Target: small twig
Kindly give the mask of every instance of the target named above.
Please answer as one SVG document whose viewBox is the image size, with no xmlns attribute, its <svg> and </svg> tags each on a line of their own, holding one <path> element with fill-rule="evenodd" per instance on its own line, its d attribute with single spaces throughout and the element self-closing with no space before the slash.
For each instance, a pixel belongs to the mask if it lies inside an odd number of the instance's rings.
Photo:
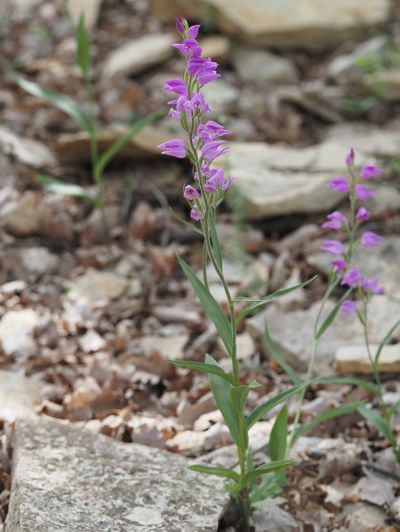
<svg viewBox="0 0 400 532">
<path fill-rule="evenodd" d="M 389 477 L 395 480 L 400 482 L 400 473 L 387 469 L 384 467 L 369 461 L 363 460 L 364 461 L 360 461 L 360 465 L 366 468 L 381 474 Z"/>
</svg>

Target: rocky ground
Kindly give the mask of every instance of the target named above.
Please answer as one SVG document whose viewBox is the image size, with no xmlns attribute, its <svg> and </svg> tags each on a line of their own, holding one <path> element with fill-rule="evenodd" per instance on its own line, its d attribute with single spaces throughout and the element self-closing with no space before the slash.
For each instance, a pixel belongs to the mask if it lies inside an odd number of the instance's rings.
<svg viewBox="0 0 400 532">
<path fill-rule="evenodd" d="M 207 351 L 224 362 L 224 350 L 177 265 L 175 252 L 182 254 L 194 268 L 200 268 L 201 243 L 194 233 L 170 217 L 169 206 L 186 217 L 181 192 L 190 172 L 189 166 L 161 158 L 155 145 L 171 137 L 176 126 L 168 117 L 140 132 L 109 168 L 105 177 L 106 212 L 111 227 L 112 243 L 105 243 L 99 213 L 81 200 L 44 191 L 34 179 L 37 174 L 51 175 L 90 188 L 89 141 L 64 114 L 23 91 L 15 82 L 18 75 L 84 102 L 83 84 L 74 62 L 75 44 L 72 27 L 62 1 L 14 0 L 0 5 L 0 66 L 3 82 L 0 91 L 0 430 L 0 521 L 6 519 L 11 485 L 10 447 L 13 451 L 13 501 L 7 530 L 49 530 L 49 512 L 38 512 L 30 496 L 41 483 L 53 486 L 52 513 L 65 525 L 62 509 L 72 504 L 78 524 L 86 512 L 77 495 L 96 485 L 103 459 L 110 484 L 101 488 L 106 510 L 92 498 L 85 502 L 92 510 L 87 531 L 107 527 L 116 510 L 108 499 L 112 497 L 115 463 L 121 468 L 120 519 L 113 530 L 164 530 L 166 516 L 159 516 L 145 495 L 153 489 L 146 476 L 129 468 L 142 460 L 158 471 L 164 460 L 175 465 L 183 479 L 171 488 L 165 481 L 165 508 L 183 499 L 169 499 L 172 490 L 183 490 L 185 457 L 232 466 L 235 462 L 227 427 L 222 423 L 204 376 L 171 367 L 165 358 L 201 360 Z M 344 156 L 351 145 L 356 149 L 359 163 L 376 161 L 386 169 L 384 177 L 374 184 L 377 195 L 370 201 L 371 228 L 386 237 L 382 247 L 359 258 L 366 275 L 379 274 L 386 291 L 372 300 L 371 343 L 377 343 L 400 314 L 400 117 L 400 3 L 379 0 L 351 0 L 336 2 L 334 13 L 326 13 L 312 1 L 298 14 L 295 0 L 285 2 L 296 24 L 287 24 L 272 2 L 236 1 L 235 9 L 226 1 L 203 0 L 197 7 L 190 0 L 70 1 L 71 14 L 76 21 L 83 5 L 91 28 L 94 93 L 102 147 L 109 145 L 136 117 L 166 107 L 162 81 L 180 72 L 183 64 L 172 48 L 175 13 L 204 21 L 203 49 L 220 63 L 223 77 L 206 90 L 215 118 L 233 131 L 231 151 L 226 161 L 237 181 L 218 221 L 226 258 L 225 270 L 234 294 L 262 294 L 319 275 L 309 288 L 291 293 L 246 322 L 238 337 L 243 383 L 257 377 L 262 386 L 249 395 L 250 407 L 290 385 L 278 364 L 271 359 L 263 339 L 264 318 L 268 318 L 271 336 L 288 362 L 300 373 L 306 370 L 315 306 L 326 286 L 327 263 L 318 246 L 326 235 L 319 224 L 341 198 L 325 187 L 329 179 L 342 173 Z M 284 504 L 259 513 L 255 530 L 398 530 L 400 525 L 400 475 L 382 437 L 356 413 L 315 429 L 296 446 Z M 355 320 L 341 316 L 321 342 L 316 368 L 318 375 L 369 373 L 361 350 L 362 332 Z M 316 386 L 310 390 L 302 414 L 302 422 L 351 398 L 372 399 L 366 391 L 346 386 Z M 399 400 L 400 332 L 382 359 L 385 398 L 390 405 Z M 217 503 L 205 529 L 203 509 L 196 515 L 190 496 L 184 504 L 193 517 L 184 530 L 215 530 L 227 502 L 216 490 Z M 57 472 L 74 455 L 67 442 L 81 440 L 80 472 L 72 465 L 63 478 L 74 488 L 68 496 L 57 483 Z M 255 426 L 251 435 L 252 450 L 260 449 L 267 440 L 276 411 Z M 129 499 L 124 486 L 142 487 L 143 499 Z M 13 420 L 34 413 L 42 417 L 17 424 L 12 431 Z M 119 440 L 108 444 L 81 428 Z M 216 485 L 197 478 L 206 496 Z M 211 278 L 214 297 L 222 300 L 221 287 Z M 30 476 L 25 473 L 25 461 L 37 460 Z"/>
</svg>

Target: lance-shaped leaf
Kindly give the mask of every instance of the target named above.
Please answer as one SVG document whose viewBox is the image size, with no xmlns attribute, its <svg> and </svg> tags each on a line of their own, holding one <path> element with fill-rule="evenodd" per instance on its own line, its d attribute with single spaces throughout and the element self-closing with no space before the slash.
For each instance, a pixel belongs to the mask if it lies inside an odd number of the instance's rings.
<svg viewBox="0 0 400 532">
<path fill-rule="evenodd" d="M 314 379 L 313 383 L 316 385 L 321 384 L 332 384 L 347 385 L 351 385 L 364 388 L 372 392 L 375 396 L 379 394 L 379 389 L 376 385 L 371 382 L 359 378 L 353 377 L 319 377 Z"/>
<path fill-rule="evenodd" d="M 210 374 L 216 375 L 227 381 L 233 385 L 233 377 L 229 374 L 224 371 L 219 365 L 203 363 L 202 362 L 192 361 L 176 360 L 168 359 L 167 361 L 171 364 L 176 366 L 207 373 Z"/>
<path fill-rule="evenodd" d="M 234 471 L 229 469 L 218 467 L 213 467 L 200 464 L 189 465 L 188 469 L 198 472 L 202 473 L 230 479 L 239 482 L 240 480 L 240 475 Z"/>
<path fill-rule="evenodd" d="M 276 461 L 283 460 L 286 456 L 287 441 L 288 429 L 288 408 L 285 404 L 279 413 L 276 418 L 269 438 L 269 442 L 268 447 L 270 456 L 272 461 Z"/>
<path fill-rule="evenodd" d="M 177 214 L 175 210 L 171 207 L 169 207 L 169 210 L 173 218 L 174 218 L 178 221 L 192 230 L 196 233 L 204 237 L 203 232 L 197 227 Z"/>
<path fill-rule="evenodd" d="M 77 26 L 75 32 L 76 41 L 77 45 L 76 58 L 76 62 L 81 69 L 85 79 L 88 75 L 89 71 L 91 62 L 90 53 L 90 42 L 88 34 L 86 29 L 85 22 L 84 14 L 81 14 L 78 25 Z"/>
<path fill-rule="evenodd" d="M 215 401 L 220 411 L 229 430 L 233 440 L 239 448 L 242 444 L 238 412 L 232 401 L 231 394 L 233 387 L 229 382 L 219 376 L 213 374 L 209 374 L 209 380 L 212 393 Z M 207 364 L 211 364 L 218 365 L 212 356 L 206 355 L 205 359 Z"/>
<path fill-rule="evenodd" d="M 375 427 L 386 439 L 391 445 L 395 447 L 397 445 L 395 436 L 394 436 L 384 418 L 377 412 L 369 408 L 363 404 L 358 407 L 358 412 L 366 419 L 375 426 Z"/>
<path fill-rule="evenodd" d="M 36 176 L 36 181 L 42 186 L 48 190 L 53 192 L 67 196 L 78 197 L 84 199 L 89 202 L 95 205 L 97 201 L 96 197 L 88 192 L 88 191 L 79 185 L 72 183 L 67 182 L 53 178 L 49 176 L 43 175 Z"/>
<path fill-rule="evenodd" d="M 248 433 L 246 425 L 242 417 L 242 423 L 240 423 L 240 417 L 244 415 L 243 413 L 246 400 L 250 390 L 250 387 L 244 386 L 234 386 L 231 390 L 230 394 L 231 396 L 231 401 L 236 411 L 239 425 L 239 431 L 241 446 L 242 450 L 246 450 L 248 446 Z"/>
<path fill-rule="evenodd" d="M 307 432 L 321 423 L 325 421 L 351 413 L 359 409 L 363 405 L 363 401 L 357 401 L 349 403 L 329 409 L 320 415 L 315 417 L 312 421 L 301 426 L 295 431 L 292 442 L 293 443 L 298 440 L 299 437 L 303 435 Z"/>
<path fill-rule="evenodd" d="M 288 390 L 282 392 L 273 397 L 255 409 L 248 417 L 246 421 L 249 430 L 255 423 L 261 419 L 273 408 L 277 405 L 287 400 L 295 395 L 301 391 L 306 386 L 303 384 L 292 387 Z"/>
<path fill-rule="evenodd" d="M 348 289 L 343 295 L 337 302 L 332 310 L 328 315 L 321 326 L 319 328 L 316 334 L 315 339 L 318 341 L 332 324 L 335 319 L 340 307 L 343 302 L 351 293 L 352 289 Z"/>
<path fill-rule="evenodd" d="M 250 483 L 256 479 L 260 477 L 269 473 L 283 469 L 293 464 L 293 460 L 281 460 L 279 461 L 272 462 L 268 464 L 262 465 L 247 473 L 241 477 L 240 485 L 242 489 Z"/>
<path fill-rule="evenodd" d="M 261 309 L 268 304 L 274 300 L 287 294 L 295 290 L 306 286 L 314 280 L 318 276 L 314 276 L 314 277 L 304 282 L 285 289 L 278 290 L 260 299 L 241 297 L 236 300 L 242 302 L 250 302 L 251 304 L 247 307 L 237 316 L 236 321 L 238 323 L 247 316 Z"/>
<path fill-rule="evenodd" d="M 56 107 L 68 115 L 85 130 L 89 132 L 93 132 L 93 123 L 89 116 L 84 112 L 82 108 L 78 105 L 70 98 L 54 91 L 48 90 L 41 87 L 35 83 L 19 77 L 16 80 L 19 86 L 27 92 L 34 96 L 42 98 L 48 103 Z"/>
<path fill-rule="evenodd" d="M 210 230 L 211 241 L 213 252 L 217 265 L 221 272 L 223 271 L 223 262 L 221 246 L 217 232 L 214 218 L 213 213 L 209 210 L 208 219 L 208 223 Z"/>
<path fill-rule="evenodd" d="M 185 274 L 197 295 L 204 311 L 209 318 L 214 324 L 227 350 L 228 354 L 232 354 L 232 332 L 230 324 L 226 316 L 218 303 L 186 262 L 177 254 L 177 259 Z"/>
<path fill-rule="evenodd" d="M 301 382 L 299 377 L 289 364 L 286 362 L 274 344 L 270 335 L 267 323 L 265 319 L 264 337 L 268 348 L 272 356 L 289 377 L 293 384 L 297 385 Z"/>
<path fill-rule="evenodd" d="M 400 318 L 390 329 L 386 335 L 384 337 L 380 343 L 377 350 L 374 361 L 376 367 L 378 366 L 379 360 L 383 349 L 388 343 L 391 339 L 395 331 L 398 327 L 400 324 Z"/>
</svg>

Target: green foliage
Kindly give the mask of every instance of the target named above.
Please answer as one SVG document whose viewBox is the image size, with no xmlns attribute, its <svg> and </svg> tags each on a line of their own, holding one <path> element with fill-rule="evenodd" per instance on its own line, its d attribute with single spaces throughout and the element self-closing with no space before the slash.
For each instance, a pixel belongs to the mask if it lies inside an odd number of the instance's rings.
<svg viewBox="0 0 400 532">
<path fill-rule="evenodd" d="M 91 65 L 90 48 L 90 43 L 89 36 L 86 29 L 84 15 L 82 14 L 79 21 L 78 25 L 75 30 L 75 37 L 77 46 L 76 59 L 76 63 L 80 68 L 85 79 L 89 74 L 89 70 Z"/>
<path fill-rule="evenodd" d="M 276 461 L 283 460 L 286 456 L 287 443 L 288 425 L 288 406 L 285 404 L 279 413 L 276 418 L 270 435 L 268 447 L 270 456 L 272 461 Z"/>
</svg>

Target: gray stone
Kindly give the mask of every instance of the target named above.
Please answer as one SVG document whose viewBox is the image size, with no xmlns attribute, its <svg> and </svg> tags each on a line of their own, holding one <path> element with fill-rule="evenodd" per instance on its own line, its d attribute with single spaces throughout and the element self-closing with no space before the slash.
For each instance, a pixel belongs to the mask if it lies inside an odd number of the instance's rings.
<svg viewBox="0 0 400 532">
<path fill-rule="evenodd" d="M 229 168 L 229 173 L 236 178 L 233 188 L 242 196 L 245 215 L 250 219 L 254 220 L 278 215 L 309 212 L 320 212 L 331 208 L 341 200 L 342 196 L 327 188 L 327 183 L 336 172 L 343 172 L 343 160 L 347 149 L 337 142 L 331 141 L 305 148 L 294 148 L 283 146 L 276 146 L 263 143 L 232 143 L 229 153 L 221 159 L 221 164 Z M 366 161 L 365 156 L 359 152 L 359 161 Z"/>
<path fill-rule="evenodd" d="M 13 450 L 13 474 L 10 506 L 6 527 L 7 532 L 25 531 L 34 532 L 126 532 L 141 530 L 148 532 L 165 531 L 200 532 L 217 530 L 219 519 L 227 503 L 227 497 L 220 479 L 192 472 L 187 469 L 188 462 L 182 457 L 137 444 L 126 444 L 54 421 L 21 419 L 17 421 L 12 441 Z"/>
<path fill-rule="evenodd" d="M 343 123 L 331 127 L 326 139 L 338 142 L 345 148 L 351 146 L 355 149 L 357 154 L 360 149 L 363 152 L 371 155 L 387 157 L 397 157 L 400 151 L 400 136 L 397 130 L 384 129 L 372 126 L 371 124 L 366 125 L 359 123 Z M 356 163 L 361 164 L 357 156 Z"/>
<path fill-rule="evenodd" d="M 153 335 L 143 336 L 140 340 L 140 346 L 146 355 L 149 355 L 153 352 L 158 352 L 164 359 L 182 359 L 184 355 L 184 348 L 187 343 L 189 338 L 189 334 L 174 334 L 169 336 L 161 336 Z"/>
<path fill-rule="evenodd" d="M 176 39 L 175 35 L 169 34 L 155 35 L 147 35 L 126 43 L 112 52 L 105 60 L 103 71 L 104 78 L 109 79 L 113 79 L 119 76 L 137 74 L 146 70 L 151 67 L 161 63 L 171 57 L 173 51 L 172 44 Z"/>
<path fill-rule="evenodd" d="M 293 83 L 298 79 L 298 74 L 295 66 L 290 60 L 267 51 L 243 46 L 235 46 L 232 53 L 233 64 L 241 79 L 246 82 L 254 82 L 260 84 L 267 82 L 277 84 L 284 84 Z"/>
<path fill-rule="evenodd" d="M 56 165 L 56 160 L 49 148 L 40 142 L 27 138 L 21 137 L 4 127 L 0 127 L 0 151 L 1 151 L 15 158 L 22 163 L 32 167 L 37 168 Z"/>
<path fill-rule="evenodd" d="M 112 272 L 106 271 L 100 271 L 89 267 L 83 275 L 71 281 L 70 286 L 69 297 L 74 298 L 84 298 L 90 302 L 95 303 L 117 299 L 124 293 L 128 286 L 128 283 L 126 279 Z"/>
<path fill-rule="evenodd" d="M 270 305 L 265 311 L 247 321 L 249 331 L 262 342 L 265 352 L 269 353 L 264 338 L 264 325 L 267 320 L 271 337 L 281 354 L 294 369 L 301 371 L 305 371 L 308 365 L 312 343 L 314 323 L 321 303 L 317 302 L 307 310 L 298 310 L 284 313 L 277 304 Z M 331 366 L 334 360 L 335 352 L 342 346 L 362 345 L 364 341 L 363 329 L 356 316 L 351 318 L 339 312 L 334 322 L 321 338 L 318 347 L 315 368 L 317 373 L 321 374 L 331 372 Z M 389 299 L 385 296 L 380 295 L 372 297 L 369 307 L 369 339 L 372 344 L 379 344 L 393 321 L 400 315 L 400 303 Z M 320 322 L 322 324 L 324 319 L 333 308 L 334 302 L 328 301 Z M 400 331 L 394 335 L 395 340 L 400 338 Z"/>
<path fill-rule="evenodd" d="M 240 94 L 238 89 L 223 79 L 219 79 L 214 82 L 207 84 L 202 91 L 207 102 L 210 106 L 212 111 L 212 116 L 217 117 L 232 110 L 236 105 Z"/>
<path fill-rule="evenodd" d="M 20 254 L 21 260 L 25 268 L 31 273 L 37 276 L 43 275 L 47 273 L 53 273 L 56 271 L 59 264 L 59 260 L 57 256 L 49 252 L 48 248 L 42 247 L 32 247 L 27 249 L 22 250 Z"/>
<path fill-rule="evenodd" d="M 101 8 L 102 0 L 68 0 L 68 10 L 71 18 L 75 26 L 79 23 L 81 15 L 84 15 L 85 25 L 88 31 L 94 28 L 97 24 Z"/>
<path fill-rule="evenodd" d="M 230 40 L 222 35 L 213 35 L 206 37 L 199 40 L 199 43 L 203 51 L 202 56 L 207 58 L 210 57 L 215 61 L 219 63 L 223 63 L 228 59 L 230 52 L 231 45 Z"/>
<path fill-rule="evenodd" d="M 365 345 L 355 345 L 353 346 L 342 346 L 336 351 L 335 358 L 335 369 L 338 374 L 347 375 L 353 373 L 373 374 L 374 372 Z M 400 344 L 386 345 L 382 350 L 379 358 L 378 369 L 380 373 L 388 372 L 389 373 L 400 373 Z M 370 345 L 370 349 L 373 358 L 379 349 L 379 345 Z M 388 328 L 391 326 L 388 323 Z M 393 321 L 395 324 L 395 317 Z"/>
<path fill-rule="evenodd" d="M 33 333 L 36 326 L 39 322 L 39 316 L 33 309 L 14 310 L 5 313 L 0 322 L 0 344 L 3 351 L 8 355 L 14 355 L 18 357 L 27 357 L 36 353 L 37 347 L 35 340 L 33 338 Z"/>
<path fill-rule="evenodd" d="M 359 38 L 366 34 L 368 28 L 385 23 L 389 14 L 390 4 L 389 0 L 338 0 L 324 3 L 322 10 L 320 0 L 238 0 L 172 0 L 151 0 L 152 11 L 164 21 L 172 21 L 175 17 L 182 15 L 197 20 L 212 20 L 218 28 L 251 44 L 260 45 L 269 45 L 282 48 L 299 47 L 310 49 L 333 47 L 348 39 Z"/>
<path fill-rule="evenodd" d="M 34 405 L 39 401 L 38 386 L 31 380 L 18 373 L 4 370 L 0 370 L 0 419 L 11 422 L 20 417 L 34 416 Z"/>
</svg>

